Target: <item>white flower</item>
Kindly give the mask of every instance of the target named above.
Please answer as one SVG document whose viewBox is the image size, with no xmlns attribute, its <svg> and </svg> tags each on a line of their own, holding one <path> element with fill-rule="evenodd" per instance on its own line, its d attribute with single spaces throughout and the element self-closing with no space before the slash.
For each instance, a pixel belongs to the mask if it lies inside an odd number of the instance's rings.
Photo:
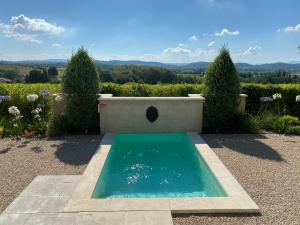
<svg viewBox="0 0 300 225">
<path fill-rule="evenodd" d="M 56 103 L 57 102 L 59 102 L 63 101 L 63 96 L 60 94 L 58 94 L 55 98 Z"/>
<path fill-rule="evenodd" d="M 18 124 L 13 124 L 14 127 L 18 127 Z"/>
<path fill-rule="evenodd" d="M 282 97 L 281 93 L 275 93 L 274 95 L 273 93 L 273 98 L 274 100 L 279 99 L 283 98 Z"/>
<path fill-rule="evenodd" d="M 43 110 L 41 108 L 37 107 L 36 109 L 32 110 L 32 114 L 38 114 Z"/>
<path fill-rule="evenodd" d="M 260 100 L 262 102 L 272 102 L 273 100 L 273 98 L 269 97 L 261 97 Z"/>
<path fill-rule="evenodd" d="M 8 108 L 8 112 L 13 115 L 16 116 L 18 116 L 20 113 L 19 109 L 15 106 L 12 106 Z"/>
<path fill-rule="evenodd" d="M 33 102 L 38 99 L 38 95 L 34 94 L 31 94 L 27 95 L 27 100 L 31 102 Z"/>
<path fill-rule="evenodd" d="M 300 95 L 297 95 L 296 98 L 296 102 L 300 102 Z"/>
<path fill-rule="evenodd" d="M 39 119 L 40 117 L 40 115 L 39 114 L 35 114 L 34 117 L 35 119 Z"/>
</svg>

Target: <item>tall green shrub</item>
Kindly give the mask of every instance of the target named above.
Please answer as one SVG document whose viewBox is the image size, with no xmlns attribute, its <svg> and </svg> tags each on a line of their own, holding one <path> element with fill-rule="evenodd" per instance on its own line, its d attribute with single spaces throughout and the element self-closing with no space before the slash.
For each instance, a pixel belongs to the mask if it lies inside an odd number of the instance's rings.
<svg viewBox="0 0 300 225">
<path fill-rule="evenodd" d="M 75 54 L 73 54 L 64 74 L 63 79 L 63 85 L 62 89 L 65 96 L 66 104 L 66 115 L 72 131 L 81 132 L 85 132 L 89 130 L 98 126 L 97 117 L 98 119 L 97 110 L 97 104 L 98 82 L 99 80 L 97 70 L 93 60 L 88 54 L 84 48 L 80 48 Z"/>
<path fill-rule="evenodd" d="M 205 106 L 204 124 L 209 130 L 214 131 L 221 131 L 224 129 L 229 129 L 235 116 L 237 112 L 238 101 L 240 90 L 240 86 L 238 74 L 234 65 L 231 59 L 229 51 L 225 48 L 222 48 L 219 54 L 214 61 L 207 70 L 205 74 L 204 91 L 204 95 L 206 99 Z"/>
</svg>

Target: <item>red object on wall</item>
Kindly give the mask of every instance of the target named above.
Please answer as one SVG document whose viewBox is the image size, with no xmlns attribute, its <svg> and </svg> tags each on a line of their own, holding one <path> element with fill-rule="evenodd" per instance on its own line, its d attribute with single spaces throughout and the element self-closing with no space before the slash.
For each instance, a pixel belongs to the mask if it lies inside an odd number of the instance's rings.
<svg viewBox="0 0 300 225">
<path fill-rule="evenodd" d="M 106 103 L 104 102 L 100 102 L 99 107 L 101 109 L 106 107 Z"/>
</svg>

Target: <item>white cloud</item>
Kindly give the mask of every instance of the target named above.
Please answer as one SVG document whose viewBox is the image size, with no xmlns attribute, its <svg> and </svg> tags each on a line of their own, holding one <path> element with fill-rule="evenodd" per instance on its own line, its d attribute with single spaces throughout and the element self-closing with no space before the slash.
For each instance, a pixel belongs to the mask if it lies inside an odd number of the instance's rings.
<svg viewBox="0 0 300 225">
<path fill-rule="evenodd" d="M 212 47 L 215 43 L 215 41 L 211 41 L 208 45 L 208 47 Z"/>
<path fill-rule="evenodd" d="M 33 18 L 29 18 L 21 14 L 22 15 L 11 17 L 10 22 L 9 24 L 0 23 L 0 29 L 5 36 L 11 38 L 13 38 L 17 40 L 27 41 L 37 43 L 41 43 L 42 41 L 37 38 L 38 34 L 53 34 L 57 35 L 62 33 L 66 30 L 64 28 L 55 24 L 50 23 L 43 19 Z"/>
<path fill-rule="evenodd" d="M 279 29 L 278 32 L 280 32 L 280 31 L 289 33 L 292 32 L 300 32 L 300 24 L 298 24 L 294 26 L 289 26 L 282 29 Z"/>
<path fill-rule="evenodd" d="M 223 37 L 227 35 L 230 36 L 235 36 L 240 34 L 240 32 L 238 30 L 234 31 L 229 31 L 229 30 L 225 28 L 224 30 L 223 28 L 223 30 L 219 32 L 215 32 L 215 33 L 214 35 L 218 37 Z"/>
<path fill-rule="evenodd" d="M 57 43 L 55 43 L 50 46 L 53 48 L 57 48 L 61 47 L 61 44 Z"/>
<path fill-rule="evenodd" d="M 187 47 L 187 45 L 182 43 L 179 43 L 178 46 L 181 47 Z"/>
<path fill-rule="evenodd" d="M 261 47 L 256 45 L 256 46 L 251 47 L 251 45 L 245 52 L 244 50 L 243 55 L 256 55 L 259 49 L 260 51 Z"/>
<path fill-rule="evenodd" d="M 187 39 L 190 41 L 198 41 L 198 38 L 194 35 L 190 37 Z"/>
<path fill-rule="evenodd" d="M 14 30 L 10 25 L 5 25 L 7 24 L 0 23 L 0 29 L 5 36 L 9 38 L 14 38 L 15 40 L 19 40 L 31 42 L 36 43 L 40 43 L 43 41 L 38 40 L 36 36 L 37 36 L 36 34 L 20 33 Z"/>
<path fill-rule="evenodd" d="M 191 53 L 191 50 L 187 49 L 188 48 L 184 48 L 177 46 L 179 47 L 171 48 L 167 48 L 163 50 L 162 55 L 168 56 L 173 55 L 179 55 Z"/>
</svg>

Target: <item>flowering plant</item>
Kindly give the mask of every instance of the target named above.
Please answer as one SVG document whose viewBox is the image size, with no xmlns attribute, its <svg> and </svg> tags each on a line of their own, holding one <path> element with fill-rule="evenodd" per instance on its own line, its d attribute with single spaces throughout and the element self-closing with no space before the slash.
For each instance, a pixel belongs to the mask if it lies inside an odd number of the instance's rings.
<svg viewBox="0 0 300 225">
<path fill-rule="evenodd" d="M 8 108 L 8 112 L 13 116 L 12 123 L 13 123 L 12 126 L 12 130 L 11 130 L 13 135 L 19 136 L 22 130 L 21 126 L 21 122 L 20 119 L 24 116 L 22 116 L 20 111 L 16 106 L 12 106 Z"/>
<path fill-rule="evenodd" d="M 42 109 L 38 107 L 34 109 L 34 111 L 33 109 L 31 113 L 33 114 L 34 119 L 41 120 L 40 112 L 42 112 Z"/>
<path fill-rule="evenodd" d="M 273 98 L 274 100 L 279 99 L 283 98 L 282 97 L 281 93 L 275 93 L 274 95 L 273 93 Z"/>
<path fill-rule="evenodd" d="M 29 94 L 28 96 L 27 94 L 27 99 L 29 102 L 33 102 L 37 100 L 38 99 L 38 95 L 34 94 Z"/>
<path fill-rule="evenodd" d="M 296 98 L 296 102 L 300 102 L 300 95 L 297 95 Z"/>
<path fill-rule="evenodd" d="M 51 95 L 51 93 L 47 90 L 44 90 L 40 91 L 41 96 L 46 97 L 52 96 Z"/>
<path fill-rule="evenodd" d="M 272 102 L 273 100 L 273 98 L 269 97 L 261 97 L 260 100 L 262 102 Z"/>
<path fill-rule="evenodd" d="M 2 103 L 2 102 L 11 100 L 11 96 L 7 95 L 3 95 L 5 96 L 0 96 L 0 103 Z"/>
<path fill-rule="evenodd" d="M 59 102 L 63 101 L 63 97 L 62 94 L 57 94 L 55 98 L 55 101 L 58 102 Z"/>
</svg>

